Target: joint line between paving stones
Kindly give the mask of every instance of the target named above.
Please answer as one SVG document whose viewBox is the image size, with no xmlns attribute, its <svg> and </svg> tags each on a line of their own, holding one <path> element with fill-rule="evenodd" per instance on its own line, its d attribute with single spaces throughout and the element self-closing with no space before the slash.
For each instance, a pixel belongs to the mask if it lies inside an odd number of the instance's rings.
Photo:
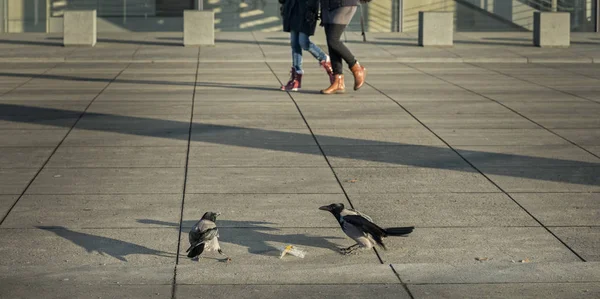
<svg viewBox="0 0 600 299">
<path fill-rule="evenodd" d="M 541 128 L 558 137 L 564 140 L 586 152 L 595 157 L 600 159 L 600 156 L 590 151 L 576 143 L 566 138 L 546 127 L 522 114 L 508 106 L 494 99 L 469 89 L 453 83 L 437 76 L 425 73 L 426 74 L 434 77 L 448 83 L 494 102 L 500 105 L 534 124 Z M 546 88 L 559 92 L 577 97 L 597 104 L 600 104 L 600 103 L 583 98 L 576 95 L 565 92 L 543 85 L 523 79 L 518 78 L 495 70 L 490 69 L 474 64 L 468 64 L 470 65 L 494 72 L 514 79 L 526 82 Z"/>
<path fill-rule="evenodd" d="M 0 93 L 0 98 L 14 91 L 28 83 L 38 76 L 43 75 L 55 68 L 59 65 L 65 62 L 60 62 L 47 69 L 43 72 L 39 74 L 30 74 L 33 75 L 29 79 L 13 88 L 1 94 Z"/>
<path fill-rule="evenodd" d="M 177 267 L 179 263 L 179 253 L 181 249 L 181 236 L 183 227 L 183 223 L 184 209 L 186 193 L 187 181 L 189 165 L 189 160 L 191 144 L 191 140 L 194 116 L 194 108 L 197 89 L 199 71 L 201 47 L 198 47 L 197 62 L 196 72 L 194 80 L 194 89 L 192 95 L 192 103 L 188 135 L 188 141 L 184 174 L 184 181 L 182 193 L 182 197 L 179 222 L 178 235 L 177 249 L 176 254 L 176 258 L 173 277 L 171 298 L 174 299 L 176 298 L 177 279 Z"/>
<path fill-rule="evenodd" d="M 447 146 L 463 160 L 492 184 L 508 197 L 542 227 L 582 261 L 585 262 L 587 261 L 555 234 L 538 219 L 515 199 L 506 191 L 476 167 L 462 155 L 453 147 L 413 114 L 397 101 L 385 93 L 369 83 L 366 83 L 370 86 L 394 102 L 406 112 Z M 478 95 L 478 93 L 433 75 L 408 65 L 407 66 L 424 74 L 438 79 Z"/>
<path fill-rule="evenodd" d="M 89 103 L 86 107 L 81 113 L 78 118 L 69 129 L 61 140 L 55 147 L 51 153 L 28 183 L 21 193 L 17 199 L 10 207 L 4 216 L 0 221 L 0 226 L 2 225 L 8 216 L 24 195 L 35 180 L 46 166 L 58 149 L 64 142 L 68 136 L 80 121 L 97 98 L 107 89 L 110 84 L 116 80 L 117 77 L 129 67 L 129 63 L 113 78 L 106 85 Z M 54 66 L 41 74 L 43 74 L 53 69 L 61 63 L 59 63 Z"/>
<path fill-rule="evenodd" d="M 579 98 L 593 103 L 600 104 L 600 102 L 591 99 L 566 91 L 561 90 L 550 86 L 525 79 L 516 77 L 510 74 L 505 73 L 497 70 L 484 67 L 479 64 L 469 63 L 465 63 L 479 68 L 487 70 L 509 77 L 517 80 L 522 81 L 542 87 L 565 94 Z M 572 74 L 590 78 L 597 80 L 600 80 L 600 79 L 592 77 L 582 74 L 562 69 L 557 68 L 553 68 L 545 65 L 540 66 L 551 69 L 563 71 L 568 72 Z"/>
<path fill-rule="evenodd" d="M 406 292 L 407 292 L 411 299 L 412 299 L 416 298 L 414 296 L 408 287 L 408 286 L 401 278 L 399 274 L 395 269 L 391 263 L 389 266 L 395 275 L 401 283 L 401 284 Z"/>
<path fill-rule="evenodd" d="M 266 62 L 266 55 L 262 47 L 258 41 L 255 35 L 254 31 L 251 31 L 252 36 L 254 39 L 254 40 L 259 48 L 263 56 L 263 58 Z M 273 71 L 272 68 L 271 70 L 276 77 L 277 77 Z M 270 69 L 270 66 L 269 67 Z"/>
</svg>

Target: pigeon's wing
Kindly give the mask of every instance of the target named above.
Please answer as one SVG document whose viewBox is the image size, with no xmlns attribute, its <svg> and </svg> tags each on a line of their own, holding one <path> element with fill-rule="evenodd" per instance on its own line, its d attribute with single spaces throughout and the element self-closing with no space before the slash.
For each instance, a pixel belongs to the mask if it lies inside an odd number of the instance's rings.
<svg viewBox="0 0 600 299">
<path fill-rule="evenodd" d="M 343 216 L 343 220 L 348 223 L 353 225 L 358 228 L 362 231 L 372 236 L 373 238 L 380 246 L 384 246 L 381 238 L 386 236 L 384 229 L 383 229 L 374 223 L 370 221 L 366 218 L 360 215 L 347 215 Z"/>
</svg>

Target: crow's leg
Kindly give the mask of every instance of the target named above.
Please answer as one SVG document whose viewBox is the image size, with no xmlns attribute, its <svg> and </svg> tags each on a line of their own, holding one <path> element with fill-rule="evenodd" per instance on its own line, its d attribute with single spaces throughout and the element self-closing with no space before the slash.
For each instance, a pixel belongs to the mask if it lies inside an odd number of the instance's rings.
<svg viewBox="0 0 600 299">
<path fill-rule="evenodd" d="M 345 255 L 346 255 L 350 254 L 360 246 L 361 245 L 357 243 L 353 245 L 348 247 L 349 248 L 344 248 L 340 249 L 341 253 Z"/>
</svg>

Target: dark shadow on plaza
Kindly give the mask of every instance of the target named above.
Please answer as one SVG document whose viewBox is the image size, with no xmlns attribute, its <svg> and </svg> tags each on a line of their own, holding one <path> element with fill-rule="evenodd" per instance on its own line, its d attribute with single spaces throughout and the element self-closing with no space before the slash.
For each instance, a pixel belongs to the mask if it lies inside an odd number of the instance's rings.
<svg viewBox="0 0 600 299">
<path fill-rule="evenodd" d="M 467 164 L 452 149 L 445 147 L 369 140 L 320 135 L 316 136 L 328 157 L 349 159 L 359 161 L 367 161 L 399 165 L 477 173 L 476 169 Z M 596 186 L 600 185 L 600 163 L 537 157 L 469 150 L 460 150 L 461 154 L 468 159 L 475 159 L 474 166 L 483 161 L 487 165 L 491 164 L 500 165 L 481 169 L 485 174 Z M 280 131 L 273 129 L 247 128 L 235 126 L 198 123 L 193 123 L 191 142 L 200 142 L 206 144 L 220 144 L 233 146 L 308 154 L 314 155 L 314 140 L 312 134 Z M 74 129 L 105 132 L 188 141 L 189 122 L 167 120 L 99 113 L 85 113 Z M 0 119 L 5 121 L 51 125 L 57 127 L 71 127 L 72 123 L 64 118 L 73 119 L 73 111 L 59 109 L 36 107 L 5 103 L 0 103 Z M 512 162 L 516 161 L 526 167 L 517 167 L 503 166 L 507 161 Z M 381 151 L 374 150 L 375 146 Z"/>
</svg>

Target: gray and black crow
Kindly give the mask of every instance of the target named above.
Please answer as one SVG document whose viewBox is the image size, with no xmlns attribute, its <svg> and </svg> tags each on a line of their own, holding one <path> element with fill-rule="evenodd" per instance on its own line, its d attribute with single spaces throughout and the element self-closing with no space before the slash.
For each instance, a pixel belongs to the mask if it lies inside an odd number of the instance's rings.
<svg viewBox="0 0 600 299">
<path fill-rule="evenodd" d="M 221 214 L 217 212 L 206 212 L 202 217 L 192 228 L 189 233 L 189 237 L 190 247 L 185 251 L 188 252 L 188 257 L 193 259 L 198 258 L 203 251 L 210 251 L 214 250 L 218 251 L 220 255 L 225 255 L 220 248 L 218 240 L 219 235 L 217 226 L 216 225 L 216 218 Z"/>
<path fill-rule="evenodd" d="M 351 209 L 346 209 L 342 203 L 335 203 L 321 207 L 318 209 L 331 212 L 336 218 L 345 234 L 357 242 L 356 244 L 349 247 L 341 249 L 342 254 L 349 254 L 358 248 L 364 248 L 368 249 L 373 248 L 376 244 L 386 249 L 383 238 L 390 236 L 404 236 L 409 234 L 413 231 L 414 227 L 406 227 L 382 228 L 375 224 L 370 217 L 355 210 Z"/>
</svg>

